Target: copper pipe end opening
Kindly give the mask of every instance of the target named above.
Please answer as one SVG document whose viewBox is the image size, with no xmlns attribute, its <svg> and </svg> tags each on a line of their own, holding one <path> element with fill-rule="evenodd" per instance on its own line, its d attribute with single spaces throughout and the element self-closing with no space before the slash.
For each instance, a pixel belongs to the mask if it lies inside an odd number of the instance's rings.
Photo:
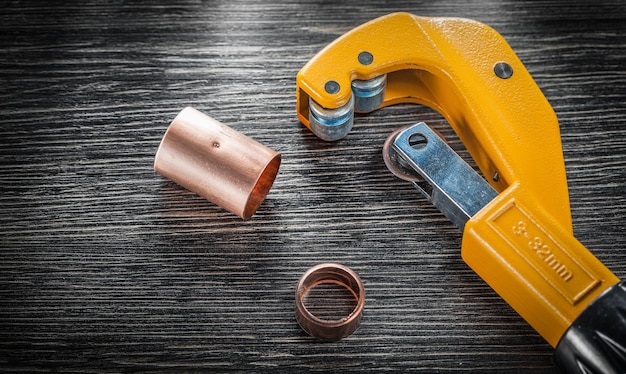
<svg viewBox="0 0 626 374">
<path fill-rule="evenodd" d="M 154 169 L 160 174 L 244 219 L 249 219 L 259 208 L 272 186 L 278 172 L 281 160 L 280 154 L 191 107 L 187 107 L 180 112 L 168 127 L 155 156 Z"/>
<path fill-rule="evenodd" d="M 365 293 L 363 284 L 358 275 L 353 271 L 347 267 L 336 263 L 324 263 L 315 266 L 306 271 L 299 280 L 295 293 L 296 305 L 295 311 L 296 319 L 301 328 L 310 335 L 325 340 L 338 340 L 348 336 L 354 332 L 360 324 L 362 317 L 362 313 L 365 301 Z M 304 299 L 309 291 L 315 287 L 325 283 L 333 283 L 343 287 L 351 293 L 357 303 L 349 314 L 340 318 L 332 319 L 326 319 L 312 313 L 305 305 Z"/>
<path fill-rule="evenodd" d="M 272 186 L 278 172 L 281 161 L 281 155 L 277 152 L 269 161 L 261 172 L 250 194 L 245 206 L 242 216 L 243 219 L 249 219 L 258 209 L 264 200 Z"/>
</svg>

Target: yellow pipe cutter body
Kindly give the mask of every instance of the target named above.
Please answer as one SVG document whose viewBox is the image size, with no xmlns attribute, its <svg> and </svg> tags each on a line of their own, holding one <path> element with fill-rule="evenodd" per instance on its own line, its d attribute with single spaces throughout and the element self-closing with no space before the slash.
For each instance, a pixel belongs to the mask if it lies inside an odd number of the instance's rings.
<svg viewBox="0 0 626 374">
<path fill-rule="evenodd" d="M 454 197 L 447 196 L 445 205 L 466 215 L 459 219 L 457 213 L 450 213 L 449 218 L 463 229 L 462 258 L 481 277 L 555 348 L 587 308 L 604 294 L 619 295 L 618 300 L 626 303 L 626 290 L 615 275 L 590 253 L 573 235 L 567 184 L 558 123 L 553 109 L 519 59 L 501 35 L 486 25 L 468 19 L 419 17 L 406 13 L 395 13 L 374 20 L 354 29 L 331 43 L 303 67 L 297 76 L 296 106 L 299 120 L 323 140 L 337 140 L 347 135 L 352 126 L 354 112 L 368 112 L 385 106 L 407 102 L 421 104 L 435 109 L 447 119 L 488 181 L 483 189 L 489 190 L 475 211 L 458 208 Z M 420 161 L 410 160 L 418 142 L 407 134 L 394 137 L 394 146 L 403 165 L 418 172 L 440 194 L 451 187 L 435 185 L 447 175 L 433 176 L 420 169 Z M 472 191 L 460 191 L 457 200 L 470 199 Z M 408 131 L 422 131 L 421 138 L 427 138 L 426 129 L 416 128 Z M 435 197 L 429 190 L 426 195 L 437 205 Z M 400 139 L 406 140 L 405 154 Z M 425 139 L 433 144 L 439 140 Z"/>
</svg>

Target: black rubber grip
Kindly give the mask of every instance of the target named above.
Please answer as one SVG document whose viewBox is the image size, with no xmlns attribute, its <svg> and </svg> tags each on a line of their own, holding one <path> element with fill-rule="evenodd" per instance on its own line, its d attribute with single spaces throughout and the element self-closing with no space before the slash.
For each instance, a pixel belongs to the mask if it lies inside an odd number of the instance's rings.
<svg viewBox="0 0 626 374">
<path fill-rule="evenodd" d="M 626 374 L 626 281 L 622 281 L 607 290 L 589 305 L 564 334 L 556 348 L 554 358 L 559 368 L 563 373 L 604 374 Z"/>
</svg>

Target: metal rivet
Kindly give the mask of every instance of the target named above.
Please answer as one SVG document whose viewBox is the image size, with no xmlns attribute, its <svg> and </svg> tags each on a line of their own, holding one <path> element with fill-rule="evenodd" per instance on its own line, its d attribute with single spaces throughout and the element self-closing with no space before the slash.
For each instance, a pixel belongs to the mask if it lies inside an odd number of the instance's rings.
<svg viewBox="0 0 626 374">
<path fill-rule="evenodd" d="M 428 141 L 427 137 L 423 134 L 419 133 L 415 133 L 411 135 L 410 135 L 408 139 L 408 142 L 409 146 L 416 150 L 422 149 L 427 146 Z"/>
<path fill-rule="evenodd" d="M 374 57 L 373 56 L 370 52 L 364 51 L 358 55 L 358 61 L 363 65 L 370 65 L 373 61 Z"/>
<path fill-rule="evenodd" d="M 500 177 L 498 172 L 495 172 L 492 179 L 493 179 L 494 182 L 499 182 Z"/>
<path fill-rule="evenodd" d="M 324 87 L 325 91 L 329 94 L 336 94 L 340 91 L 340 87 L 339 83 L 333 80 L 327 81 Z"/>
<path fill-rule="evenodd" d="M 498 77 L 502 79 L 506 79 L 510 78 L 513 74 L 513 69 L 510 64 L 509 64 L 505 62 L 498 62 L 494 67 L 494 72 Z"/>
</svg>

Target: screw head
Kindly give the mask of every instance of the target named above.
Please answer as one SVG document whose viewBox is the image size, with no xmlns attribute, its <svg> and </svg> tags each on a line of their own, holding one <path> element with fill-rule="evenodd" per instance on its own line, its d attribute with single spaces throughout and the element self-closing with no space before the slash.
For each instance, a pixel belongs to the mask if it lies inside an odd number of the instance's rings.
<svg viewBox="0 0 626 374">
<path fill-rule="evenodd" d="M 358 59 L 359 63 L 360 63 L 363 65 L 370 65 L 373 61 L 374 57 L 373 56 L 370 52 L 364 51 L 360 53 L 359 52 Z"/>
<path fill-rule="evenodd" d="M 506 79 L 510 78 L 513 74 L 513 69 L 510 64 L 509 64 L 505 62 L 498 62 L 494 67 L 494 72 L 498 77 L 502 79 Z"/>
<path fill-rule="evenodd" d="M 340 91 L 340 87 L 339 83 L 333 80 L 327 81 L 324 87 L 325 91 L 329 94 L 336 94 Z"/>
<path fill-rule="evenodd" d="M 414 133 L 409 136 L 408 141 L 409 146 L 416 150 L 417 150 L 425 148 L 428 143 L 428 139 L 427 138 L 424 134 L 418 133 Z"/>
</svg>

